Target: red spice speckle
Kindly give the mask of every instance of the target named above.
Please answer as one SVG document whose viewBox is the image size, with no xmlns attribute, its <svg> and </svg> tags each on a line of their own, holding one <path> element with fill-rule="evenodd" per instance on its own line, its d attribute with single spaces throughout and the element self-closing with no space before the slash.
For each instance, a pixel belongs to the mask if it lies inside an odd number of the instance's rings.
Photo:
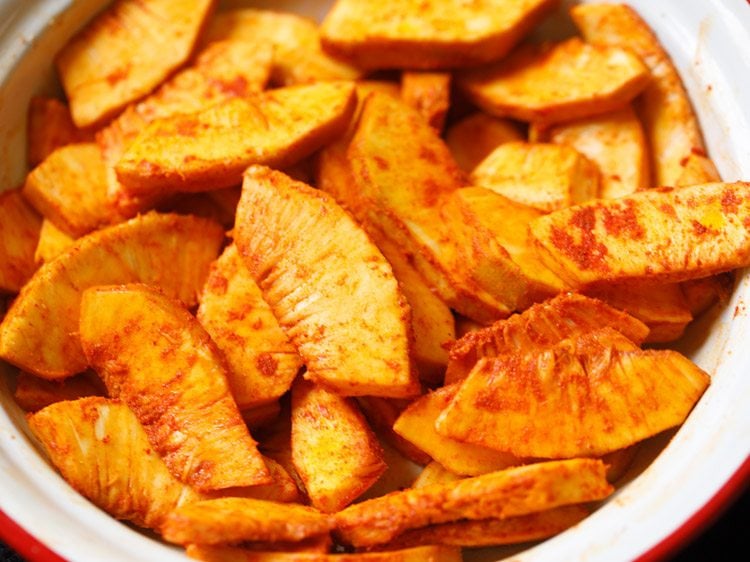
<svg viewBox="0 0 750 562">
<path fill-rule="evenodd" d="M 567 230 L 557 226 L 551 228 L 550 238 L 553 245 L 562 253 L 574 261 L 581 270 L 594 270 L 604 272 L 610 271 L 606 259 L 608 252 L 607 247 L 597 240 L 594 231 L 596 218 L 594 207 L 584 207 L 574 213 L 569 222 L 571 227 L 576 227 L 580 233 L 580 243 L 576 243 L 574 238 Z"/>
<path fill-rule="evenodd" d="M 737 214 L 739 207 L 740 202 L 741 204 L 741 199 L 733 189 L 727 189 L 723 194 L 721 198 L 722 211 L 726 214 Z"/>
<path fill-rule="evenodd" d="M 636 240 L 641 239 L 645 236 L 645 231 L 643 227 L 639 222 L 635 210 L 635 206 L 632 200 L 627 200 L 620 206 L 602 206 L 603 218 L 603 224 L 608 234 L 620 237 L 629 237 Z"/>
</svg>

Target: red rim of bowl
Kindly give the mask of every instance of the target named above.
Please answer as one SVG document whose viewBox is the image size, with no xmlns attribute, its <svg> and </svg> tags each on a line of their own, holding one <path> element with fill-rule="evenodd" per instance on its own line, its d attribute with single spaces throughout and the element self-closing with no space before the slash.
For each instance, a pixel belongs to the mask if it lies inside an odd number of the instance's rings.
<svg viewBox="0 0 750 562">
<path fill-rule="evenodd" d="M 750 485 L 750 456 L 740 467 L 704 505 L 695 512 L 678 528 L 635 560 L 637 562 L 656 562 L 676 553 L 680 548 L 684 547 L 712 524 Z M 33 562 L 65 562 L 65 560 L 19 525 L 0 509 L 0 537 L 22 556 Z"/>
</svg>

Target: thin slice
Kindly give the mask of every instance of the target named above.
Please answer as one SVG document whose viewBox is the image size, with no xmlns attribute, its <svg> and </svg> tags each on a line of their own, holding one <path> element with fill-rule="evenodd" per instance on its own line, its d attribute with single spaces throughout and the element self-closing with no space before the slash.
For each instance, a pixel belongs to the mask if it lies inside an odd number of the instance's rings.
<svg viewBox="0 0 750 562">
<path fill-rule="evenodd" d="M 9 190 L 0 193 L 0 293 L 16 293 L 24 286 L 34 273 L 37 265 L 34 256 L 43 221 L 22 195 L 21 190 Z"/>
<path fill-rule="evenodd" d="M 251 164 L 264 164 L 280 168 L 291 165 L 309 155 L 335 138 L 345 130 L 355 109 L 356 99 L 353 84 L 343 82 L 328 82 L 304 86 L 292 86 L 245 98 L 235 98 L 190 115 L 180 115 L 155 121 L 149 124 L 129 147 L 116 166 L 117 176 L 130 193 L 139 195 L 168 193 L 178 191 L 206 191 L 240 184 L 244 170 Z"/>
<path fill-rule="evenodd" d="M 558 4 L 555 0 L 485 0 L 469 3 L 458 0 L 441 1 L 395 0 L 338 0 L 326 17 L 321 28 L 323 46 L 327 51 L 354 62 L 357 66 L 370 69 L 396 68 L 443 69 L 481 64 L 501 58 Z"/>
<path fill-rule="evenodd" d="M 409 310 L 387 261 L 354 221 L 329 195 L 292 180 L 283 174 L 260 166 L 252 166 L 247 170 L 235 228 L 235 242 L 248 268 L 281 325 L 297 348 L 307 367 L 305 377 L 344 395 L 412 396 L 419 390 L 410 354 L 412 337 L 409 327 Z"/>
<path fill-rule="evenodd" d="M 380 552 L 323 554 L 323 553 L 287 552 L 271 552 L 255 551 L 234 547 L 197 545 L 189 545 L 186 552 L 189 557 L 206 562 L 461 562 L 462 558 L 460 548 L 433 545 Z"/>
<path fill-rule="evenodd" d="M 220 498 L 191 503 L 183 506 L 168 515 L 162 528 L 162 535 L 167 541 L 179 544 L 194 544 L 209 545 L 231 543 L 243 541 L 299 541 L 309 537 L 328 533 L 333 526 L 333 521 L 326 515 L 311 507 L 246 498 Z"/>
<path fill-rule="evenodd" d="M 146 433 L 131 410 L 120 402 L 99 397 L 90 397 L 78 400 L 58 402 L 28 417 L 29 428 L 42 444 L 53 464 L 73 488 L 114 517 L 132 522 L 140 526 L 158 530 L 167 515 L 177 507 L 204 497 L 173 477 L 158 454 L 151 448 Z"/>
<path fill-rule="evenodd" d="M 280 397 L 290 389 L 292 382 L 302 365 L 302 359 L 280 326 L 269 306 L 263 299 L 260 289 L 247 270 L 234 245 L 229 245 L 214 263 L 201 293 L 197 317 L 227 359 L 228 369 L 228 380 L 232 394 L 239 408 L 243 410 L 267 403 Z"/>
<path fill-rule="evenodd" d="M 575 288 L 601 281 L 611 282 L 632 279 L 659 281 L 680 281 L 702 277 L 750 265 L 750 182 L 706 184 L 675 189 L 667 188 L 649 190 L 612 200 L 600 200 L 558 211 L 536 220 L 529 226 L 547 265 Z"/>
<path fill-rule="evenodd" d="M 636 55 L 624 48 L 587 44 L 576 37 L 560 43 L 537 46 L 524 46 L 496 65 L 467 71 L 458 77 L 458 82 L 471 100 L 488 113 L 501 117 L 511 117 L 522 121 L 552 123 L 582 118 L 615 110 L 629 102 L 645 88 L 649 81 L 649 71 Z"/>
<path fill-rule="evenodd" d="M 605 466 L 601 461 L 592 459 L 572 459 L 531 464 L 452 482 L 439 483 L 417 489 L 408 489 L 350 506 L 336 515 L 336 534 L 343 543 L 360 547 L 384 544 L 405 531 L 429 525 L 467 519 L 508 518 L 542 511 L 560 506 L 598 500 L 606 497 L 614 490 L 605 478 Z"/>
<path fill-rule="evenodd" d="M 331 513 L 338 511 L 348 505 L 374 484 L 387 469 L 379 443 L 358 408 L 356 403 L 304 380 L 298 380 L 292 391 L 292 427 L 291 438 L 293 461 L 313 506 L 324 512 Z"/>
<path fill-rule="evenodd" d="M 436 422 L 437 431 L 454 438 L 512 453 L 520 457 L 567 458 L 582 456 L 598 456 L 626 447 L 682 423 L 709 384 L 710 377 L 687 358 L 672 350 L 642 350 L 610 327 L 564 341 L 547 350 L 480 360 L 463 383 L 454 399 Z"/>
<path fill-rule="evenodd" d="M 189 58 L 204 23 L 211 14 L 215 3 L 211 0 L 119 0 L 95 18 L 77 35 L 63 47 L 57 58 L 57 66 L 63 87 L 69 100 L 73 119 L 78 128 L 100 123 L 130 103 L 146 95 Z"/>
<path fill-rule="evenodd" d="M 207 275 L 210 264 L 216 258 L 225 233 L 217 223 L 193 217 L 148 213 L 116 226 L 97 231 L 82 238 L 56 259 L 43 265 L 23 289 L 0 326 L 0 357 L 42 378 L 61 379 L 84 370 L 87 365 L 78 336 L 80 296 L 84 289 L 97 285 L 140 282 L 161 287 L 167 295 L 176 297 L 189 306 L 196 304 L 196 297 Z"/>
</svg>

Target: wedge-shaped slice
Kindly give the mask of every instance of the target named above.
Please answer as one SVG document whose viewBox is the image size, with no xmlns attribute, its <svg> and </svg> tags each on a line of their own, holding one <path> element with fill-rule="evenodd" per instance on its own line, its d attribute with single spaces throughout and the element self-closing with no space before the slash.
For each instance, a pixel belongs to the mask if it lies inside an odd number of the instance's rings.
<svg viewBox="0 0 750 562">
<path fill-rule="evenodd" d="M 292 389 L 292 423 L 291 440 L 293 461 L 313 506 L 325 512 L 331 513 L 340 510 L 362 494 L 375 483 L 387 468 L 380 445 L 354 401 L 342 397 L 315 385 L 309 381 L 299 380 Z"/>
<path fill-rule="evenodd" d="M 406 103 L 419 111 L 431 127 L 440 133 L 444 126 L 447 113 L 450 107 L 451 79 L 451 74 L 443 72 L 429 72 L 403 71 L 401 81 L 401 97 Z"/>
<path fill-rule="evenodd" d="M 475 547 L 509 545 L 544 539 L 555 535 L 578 523 L 590 514 L 590 510 L 581 505 L 568 505 L 525 515 L 503 519 L 487 519 L 460 521 L 428 526 L 408 531 L 395 538 L 389 546 L 401 548 L 410 546 L 434 544 L 451 545 L 465 547 Z"/>
<path fill-rule="evenodd" d="M 73 488 L 114 517 L 132 522 L 140 526 L 158 530 L 165 518 L 174 508 L 204 498 L 199 494 L 173 477 L 158 454 L 151 447 L 144 429 L 130 409 L 120 402 L 99 397 L 91 397 L 78 400 L 57 402 L 28 417 L 29 428 L 41 443 L 54 465 Z"/>
<path fill-rule="evenodd" d="M 84 289 L 97 285 L 137 282 L 158 286 L 168 295 L 179 299 L 188 306 L 192 306 L 224 239 L 224 232 L 218 224 L 203 219 L 149 213 L 122 224 L 95 232 L 78 240 L 71 248 L 54 260 L 43 265 L 24 288 L 0 326 L 0 357 L 36 375 L 50 379 L 59 379 L 83 371 L 87 365 L 78 336 L 80 296 Z"/>
<path fill-rule="evenodd" d="M 91 131 L 79 129 L 73 124 L 69 109 L 65 103 L 57 99 L 40 96 L 34 96 L 29 103 L 27 123 L 27 162 L 30 167 L 35 167 L 54 151 L 58 148 L 69 144 L 92 141 L 94 136 Z"/>
<path fill-rule="evenodd" d="M 393 431 L 393 425 L 401 413 L 409 404 L 408 400 L 402 399 L 392 399 L 368 396 L 358 398 L 358 403 L 367 420 L 377 433 L 379 438 L 395 449 L 402 455 L 418 465 L 424 466 L 431 462 L 432 458 L 423 451 Z"/>
<path fill-rule="evenodd" d="M 90 396 L 106 396 L 106 389 L 100 379 L 94 374 L 89 372 L 80 374 L 63 381 L 49 381 L 21 371 L 17 377 L 13 398 L 20 407 L 28 412 L 35 412 L 57 402 L 68 400 L 74 400 Z"/>
<path fill-rule="evenodd" d="M 27 176 L 23 189 L 23 194 L 39 212 L 70 236 L 77 238 L 104 226 L 124 221 L 127 217 L 123 216 L 117 207 L 109 197 L 106 167 L 97 143 L 68 144 L 56 150 Z"/>
<path fill-rule="evenodd" d="M 412 484 L 411 488 L 422 488 L 436 483 L 453 482 L 463 479 L 464 477 L 450 471 L 437 462 L 433 461 L 426 465 Z"/>
<path fill-rule="evenodd" d="M 214 41 L 223 39 L 242 40 L 252 40 L 272 45 L 274 52 L 272 81 L 275 85 L 284 86 L 334 80 L 353 80 L 362 76 L 362 71 L 325 53 L 321 48 L 318 27 L 314 21 L 295 14 L 277 11 L 242 8 L 219 12 L 213 19 L 205 35 L 205 41 Z"/>
<path fill-rule="evenodd" d="M 411 396 L 418 392 L 416 373 L 410 357 L 412 337 L 409 322 L 410 312 L 389 264 L 356 223 L 329 195 L 292 180 L 283 174 L 261 166 L 251 166 L 246 173 L 235 228 L 235 242 L 249 270 L 281 325 L 297 348 L 307 367 L 305 377 L 344 395 Z"/>
<path fill-rule="evenodd" d="M 540 350 L 553 346 L 563 340 L 608 326 L 619 331 L 636 344 L 640 344 L 648 337 L 649 328 L 634 317 L 599 300 L 574 293 L 563 293 L 553 299 L 534 305 L 522 313 L 497 322 L 491 326 L 469 333 L 458 340 L 450 350 L 450 359 L 446 374 L 446 384 L 464 380 L 482 357 L 492 358 L 509 353 L 515 354 Z"/>
<path fill-rule="evenodd" d="M 103 379 L 111 396 L 122 399 L 134 412 L 143 425 L 153 448 L 161 455 L 172 474 L 181 481 L 203 491 L 270 483 L 271 477 L 242 419 L 229 391 L 223 357 L 195 318 L 178 302 L 145 285 L 127 285 L 93 287 L 83 292 L 80 310 L 80 336 L 86 358 Z"/>
<path fill-rule="evenodd" d="M 630 279 L 649 279 L 655 281 L 679 281 L 702 277 L 750 265 L 750 182 L 716 183 L 672 189 L 649 190 L 613 200 L 596 201 L 558 211 L 534 221 L 529 227 L 538 245 L 542 257 L 550 268 L 573 286 L 578 287 L 601 281 L 620 281 Z"/>
<path fill-rule="evenodd" d="M 33 275 L 36 269 L 34 254 L 39 239 L 42 220 L 22 195 L 20 190 L 10 190 L 0 193 L 0 260 L 0 293 L 17 293 Z"/>
<path fill-rule="evenodd" d="M 492 320 L 508 315 L 513 309 L 525 307 L 530 299 L 528 285 L 503 248 L 499 246 L 490 232 L 446 203 L 446 197 L 465 184 L 465 179 L 444 143 L 417 112 L 403 103 L 376 91 L 366 101 L 354 136 L 347 152 L 358 202 L 354 211 L 360 220 L 399 246 L 419 272 L 447 304 L 467 316 L 483 320 Z"/>
<path fill-rule="evenodd" d="M 543 264 L 537 253 L 534 242 L 528 231 L 528 223 L 543 215 L 541 211 L 529 206 L 515 202 L 491 190 L 480 187 L 467 187 L 452 193 L 452 201 L 463 213 L 471 216 L 480 224 L 494 235 L 497 241 L 508 253 L 526 280 L 530 288 L 530 292 L 538 298 L 552 296 L 566 289 L 566 284 Z"/>
<path fill-rule="evenodd" d="M 403 411 L 393 426 L 394 431 L 424 451 L 449 471 L 460 475 L 475 476 L 522 464 L 522 460 L 514 456 L 481 446 L 469 444 L 446 437 L 435 430 L 435 422 L 442 412 L 451 402 L 458 390 L 458 385 L 450 385 L 429 393 L 417 399 Z"/>
<path fill-rule="evenodd" d="M 458 83 L 473 102 L 489 113 L 501 117 L 509 116 L 523 121 L 551 123 L 572 120 L 612 111 L 629 102 L 647 86 L 649 79 L 648 70 L 637 56 L 626 49 L 585 43 L 576 37 L 560 43 L 538 46 L 524 46 L 496 65 L 467 71 L 458 76 Z"/>
<path fill-rule="evenodd" d="M 562 461 L 553 461 L 512 468 L 454 482 L 439 483 L 417 489 L 408 489 L 350 506 L 336 515 L 336 534 L 342 542 L 359 547 L 384 544 L 405 531 L 434 524 L 467 519 L 507 518 L 542 511 L 560 506 L 603 499 L 614 490 L 605 478 L 605 466 L 600 460 L 586 459 L 573 459 Z"/>
<path fill-rule="evenodd" d="M 461 549 L 453 547 L 432 545 L 379 552 L 323 554 L 322 553 L 286 552 L 271 552 L 255 551 L 233 547 L 197 545 L 188 545 L 186 552 L 189 557 L 206 562 L 462 562 Z"/>
<path fill-rule="evenodd" d="M 289 166 L 309 155 L 335 138 L 345 130 L 356 104 L 354 86 L 344 82 L 328 82 L 305 86 L 292 86 L 245 98 L 236 98 L 196 113 L 157 120 L 148 125 L 130 146 L 116 166 L 117 177 L 131 193 L 142 195 L 183 191 L 205 191 L 239 184 L 244 170 L 251 164 L 265 164 L 276 167 Z"/>
<path fill-rule="evenodd" d="M 227 359 L 228 368 L 228 382 L 237 405 L 242 410 L 267 403 L 278 398 L 288 391 L 294 378 L 302 365 L 302 360 L 265 301 L 256 283 L 247 270 L 234 245 L 229 245 L 213 265 L 201 294 L 197 317 Z"/>
<path fill-rule="evenodd" d="M 167 541 L 179 544 L 195 544 L 208 545 L 246 541 L 299 541 L 309 537 L 326 534 L 333 528 L 333 522 L 330 517 L 311 507 L 246 498 L 220 498 L 191 503 L 175 510 L 167 516 L 162 527 L 162 535 Z"/>
<path fill-rule="evenodd" d="M 509 120 L 495 117 L 482 112 L 476 112 L 451 125 L 446 132 L 445 140 L 453 156 L 460 167 L 466 172 L 470 172 L 501 143 L 524 140 L 524 136 L 517 124 Z"/>
<path fill-rule="evenodd" d="M 647 337 L 643 341 L 648 343 L 673 341 L 681 337 L 685 329 L 693 318 L 690 308 L 679 283 L 637 282 L 614 284 L 602 284 L 586 291 L 587 295 L 600 299 L 617 309 L 625 311 L 648 326 L 649 332 Z M 619 326 L 613 325 L 616 330 Z"/>
<path fill-rule="evenodd" d="M 587 41 L 604 45 L 627 48 L 637 54 L 647 66 L 651 79 L 640 100 L 638 108 L 651 149 L 654 177 L 653 185 L 677 185 L 678 180 L 685 170 L 687 161 L 693 154 L 715 173 L 715 169 L 706 156 L 700 128 L 679 75 L 670 58 L 649 26 L 632 8 L 623 4 L 589 4 L 572 7 L 570 15 Z M 708 183 L 721 180 L 717 175 L 691 181 L 685 184 Z"/>
<path fill-rule="evenodd" d="M 599 456 L 631 445 L 664 430 L 681 424 L 709 384 L 709 376 L 685 357 L 672 350 L 642 350 L 610 327 L 562 342 L 551 349 L 519 355 L 508 354 L 492 359 L 481 359 L 461 386 L 454 399 L 437 420 L 437 430 L 454 438 L 510 452 L 521 457 L 562 458 L 581 456 Z"/>
<path fill-rule="evenodd" d="M 34 259 L 36 263 L 40 265 L 53 259 L 65 251 L 75 243 L 75 239 L 59 229 L 47 218 L 43 219 L 36 248 L 34 254 Z"/>
<path fill-rule="evenodd" d="M 93 20 L 75 37 L 65 45 L 57 58 L 57 66 L 63 87 L 69 100 L 73 120 L 79 128 L 99 123 L 110 117 L 129 103 L 146 95 L 189 58 L 203 24 L 212 12 L 214 2 L 210 0 L 187 1 L 183 0 L 119 0 Z"/>
<path fill-rule="evenodd" d="M 622 109 L 609 113 L 556 125 L 547 129 L 542 129 L 535 132 L 536 142 L 549 142 L 569 146 L 581 153 L 597 165 L 601 174 L 601 184 L 598 196 L 604 198 L 614 198 L 630 194 L 647 187 L 651 187 L 650 168 L 650 156 L 641 122 L 630 105 Z"/>
<path fill-rule="evenodd" d="M 338 0 L 326 17 L 321 28 L 323 46 L 327 51 L 351 60 L 358 66 L 371 69 L 396 68 L 442 69 L 480 64 L 501 58 L 556 6 L 555 0 L 488 0 L 476 3 L 469 3 L 453 0 L 446 2 L 422 2 L 415 0 Z"/>
<path fill-rule="evenodd" d="M 474 184 L 492 190 L 514 201 L 548 212 L 592 199 L 598 195 L 599 189 L 600 174 L 595 164 L 578 151 L 568 146 L 542 143 L 508 142 L 499 146 L 477 165 L 471 174 L 471 179 Z"/>
</svg>

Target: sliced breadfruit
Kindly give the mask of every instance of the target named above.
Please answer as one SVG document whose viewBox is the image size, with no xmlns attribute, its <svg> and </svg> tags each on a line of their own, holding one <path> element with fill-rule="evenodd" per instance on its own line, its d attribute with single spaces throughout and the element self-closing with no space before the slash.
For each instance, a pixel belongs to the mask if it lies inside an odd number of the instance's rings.
<svg viewBox="0 0 750 562">
<path fill-rule="evenodd" d="M 268 470 L 271 479 L 271 483 L 224 489 L 212 493 L 211 497 L 230 497 L 247 498 L 286 503 L 300 502 L 302 498 L 299 489 L 295 480 L 280 463 L 269 457 L 264 455 L 263 461 Z"/>
<path fill-rule="evenodd" d="M 520 457 L 567 458 L 582 456 L 599 456 L 631 445 L 682 423 L 710 383 L 710 377 L 687 358 L 673 350 L 643 350 L 612 328 L 605 328 L 563 341 L 550 349 L 522 354 L 508 354 L 490 359 L 480 359 L 436 423 L 438 431 L 453 438 L 511 453 Z"/>
<path fill-rule="evenodd" d="M 524 141 L 524 136 L 518 124 L 510 120 L 492 116 L 480 111 L 477 111 L 451 125 L 446 131 L 445 140 L 454 158 L 463 171 L 470 172 L 497 147 L 505 142 L 518 141 Z"/>
<path fill-rule="evenodd" d="M 490 518 L 503 519 L 542 511 L 565 505 L 582 503 L 602 499 L 610 495 L 614 488 L 605 479 L 605 465 L 597 459 L 573 459 L 569 460 L 543 462 L 513 468 L 452 482 L 438 483 L 416 489 L 408 489 L 352 505 L 337 514 L 335 535 L 344 543 L 359 547 L 384 544 L 406 531 L 430 525 L 467 519 L 478 520 Z"/>
<path fill-rule="evenodd" d="M 272 46 L 274 52 L 271 81 L 276 86 L 287 86 L 324 81 L 341 80 L 354 80 L 362 77 L 363 71 L 325 53 L 321 47 L 318 26 L 313 20 L 294 14 L 271 10 L 263 10 L 251 8 L 240 8 L 219 12 L 213 19 L 204 36 L 204 41 L 214 41 L 227 39 L 245 41 L 249 39 Z"/>
<path fill-rule="evenodd" d="M 292 390 L 291 415 L 292 419 L 291 440 L 293 462 L 313 506 L 328 514 L 339 511 L 360 496 L 376 482 L 387 469 L 382 450 L 374 434 L 353 399 L 347 399 L 305 380 L 298 380 Z"/>
<path fill-rule="evenodd" d="M 152 447 L 160 454 L 172 474 L 181 481 L 201 491 L 206 491 L 271 483 L 270 474 L 241 416 L 228 388 L 224 359 L 204 329 L 180 302 L 165 296 L 156 289 L 142 284 L 91 287 L 82 293 L 80 309 L 80 339 L 87 360 L 103 379 L 111 396 L 123 400 L 134 412 L 146 431 Z"/>
<path fill-rule="evenodd" d="M 608 113 L 555 125 L 548 128 L 532 127 L 535 142 L 549 142 L 572 147 L 596 164 L 600 172 L 600 189 L 597 196 L 603 198 L 615 198 L 633 193 L 651 186 L 649 149 L 641 122 L 632 107 L 628 105 L 621 109 Z"/>
<path fill-rule="evenodd" d="M 413 396 L 419 389 L 411 354 L 410 312 L 389 264 L 355 221 L 327 194 L 295 181 L 281 173 L 261 166 L 251 166 L 246 172 L 235 227 L 235 242 L 249 271 L 263 292 L 263 296 L 303 359 L 307 368 L 306 378 L 344 395 L 369 395 L 397 397 Z"/>
<path fill-rule="evenodd" d="M 476 476 L 523 464 L 523 460 L 512 455 L 503 453 L 496 450 L 455 440 L 438 433 L 435 428 L 435 423 L 442 412 L 452 401 L 458 390 L 458 385 L 449 385 L 428 393 L 416 399 L 401 414 L 394 424 L 393 429 L 396 433 L 428 454 L 445 468 L 453 473 L 464 476 Z"/>
<path fill-rule="evenodd" d="M 39 238 L 42 224 L 42 219 L 24 197 L 20 189 L 0 192 L 0 293 L 17 293 L 31 278 L 37 269 L 37 265 L 34 255 Z"/>
<path fill-rule="evenodd" d="M 334 139 L 345 131 L 356 105 L 355 88 L 350 82 L 323 82 L 315 84 L 282 88 L 244 98 L 233 98 L 193 114 L 173 116 L 151 122 L 130 145 L 115 167 L 118 179 L 131 194 L 150 195 L 184 191 L 207 191 L 240 184 L 244 170 L 251 164 L 263 164 L 279 168 L 292 165 Z"/>
<path fill-rule="evenodd" d="M 192 306 L 224 239 L 223 229 L 216 223 L 195 217 L 148 213 L 121 224 L 100 230 L 83 237 L 56 259 L 43 265 L 23 289 L 0 326 L 0 357 L 35 375 L 49 379 L 60 379 L 83 371 L 87 365 L 78 336 L 80 296 L 84 289 L 97 285 L 137 282 L 158 286 L 168 295 L 179 299 L 188 306 Z"/>
<path fill-rule="evenodd" d="M 516 354 L 541 350 L 553 346 L 563 340 L 608 326 L 619 331 L 638 346 L 648 337 L 649 329 L 644 323 L 625 312 L 615 308 L 600 300 L 575 293 L 565 292 L 547 301 L 534 305 L 525 311 L 481 329 L 467 333 L 452 346 L 446 373 L 446 384 L 451 384 L 465 379 L 476 364 L 482 357 L 491 358 L 510 353 Z"/>
<path fill-rule="evenodd" d="M 411 486 L 413 488 L 422 488 L 436 483 L 453 482 L 463 479 L 464 477 L 448 470 L 435 460 L 426 465 L 413 482 Z"/>
<path fill-rule="evenodd" d="M 403 71 L 401 78 L 401 98 L 409 105 L 421 113 L 429 125 L 439 133 L 443 130 L 447 114 L 450 108 L 451 100 L 451 74 L 446 72 L 431 72 Z"/>
<path fill-rule="evenodd" d="M 703 277 L 750 265 L 750 182 L 706 184 L 686 187 L 653 189 L 612 200 L 599 200 L 560 210 L 535 220 L 529 226 L 538 246 L 541 256 L 549 267 L 574 288 L 604 281 L 611 282 L 630 280 L 679 281 Z"/>
<path fill-rule="evenodd" d="M 648 24 L 630 7 L 624 4 L 593 4 L 574 5 L 570 12 L 573 20 L 587 42 L 608 46 L 627 48 L 639 56 L 648 69 L 650 80 L 638 102 L 637 108 L 644 127 L 651 153 L 654 179 L 651 185 L 664 186 L 674 186 L 679 184 L 682 175 L 682 185 L 700 184 L 720 181 L 718 174 L 706 154 L 700 127 L 681 79 L 671 59 Z"/>
<path fill-rule="evenodd" d="M 62 253 L 74 244 L 76 239 L 56 227 L 53 222 L 46 218 L 43 219 L 36 248 L 34 254 L 34 260 L 39 265 L 52 260 Z"/>
<path fill-rule="evenodd" d="M 444 69 L 481 64 L 500 59 L 557 5 L 557 0 L 486 0 L 468 3 L 457 0 L 445 2 L 409 0 L 338 0 L 326 16 L 321 27 L 322 44 L 326 51 L 351 61 L 357 66 L 370 69 L 406 68 L 419 69 Z"/>
<path fill-rule="evenodd" d="M 98 15 L 62 48 L 56 59 L 58 73 L 69 102 L 73 121 L 79 128 L 100 124 L 130 103 L 149 93 L 188 59 L 193 50 L 199 34 L 213 11 L 215 4 L 213 0 L 119 0 Z"/>
<path fill-rule="evenodd" d="M 161 529 L 164 540 L 179 544 L 193 544 L 210 545 L 232 543 L 244 541 L 300 541 L 306 538 L 328 533 L 334 525 L 331 518 L 312 507 L 247 498 L 217 498 L 186 504 L 168 514 Z"/>
<path fill-rule="evenodd" d="M 91 372 L 85 372 L 62 381 L 49 381 L 21 371 L 16 378 L 13 396 L 16 403 L 27 412 L 35 412 L 55 403 L 68 400 L 74 400 L 90 396 L 106 396 L 106 388 L 96 374 Z"/>
<path fill-rule="evenodd" d="M 27 117 L 27 163 L 31 169 L 39 164 L 56 149 L 69 144 L 93 141 L 94 137 L 92 130 L 83 130 L 76 127 L 72 121 L 69 108 L 64 102 L 57 99 L 43 96 L 35 96 L 30 99 Z"/>
<path fill-rule="evenodd" d="M 287 392 L 302 365 L 302 360 L 265 301 L 260 290 L 248 271 L 234 244 L 230 244 L 213 265 L 199 297 L 198 319 L 227 359 L 229 387 L 238 406 L 242 410 L 255 407 L 277 399 Z"/>
<path fill-rule="evenodd" d="M 191 544 L 187 545 L 185 553 L 192 559 L 219 562 L 230 562 L 236 560 L 243 562 L 254 560 L 256 556 L 261 560 L 286 560 L 290 558 L 294 560 L 297 556 L 302 556 L 302 560 L 306 560 L 309 555 L 311 560 L 317 560 L 320 555 L 326 556 L 333 548 L 333 543 L 330 534 L 323 534 L 294 542 L 288 541 L 261 541 L 245 542 L 238 546 L 210 545 L 199 545 Z"/>
<path fill-rule="evenodd" d="M 188 545 L 186 552 L 189 557 L 206 562 L 462 562 L 461 550 L 456 547 L 433 545 L 377 552 L 339 553 L 331 554 L 293 551 L 289 552 L 279 551 L 264 552 L 243 548 L 224 546 Z"/>
<path fill-rule="evenodd" d="M 53 464 L 70 486 L 115 518 L 129 521 L 139 526 L 158 530 L 168 514 L 178 507 L 204 498 L 201 494 L 174 478 L 156 451 L 151 447 L 145 431 L 132 411 L 121 402 L 100 397 L 89 397 L 77 400 L 57 402 L 28 417 L 28 425 L 35 437 L 40 441 Z"/>
<path fill-rule="evenodd" d="M 475 167 L 471 174 L 470 179 L 474 185 L 489 189 L 516 202 L 547 212 L 563 208 L 590 200 L 599 195 L 600 173 L 596 165 L 582 154 L 570 146 L 543 143 L 508 142 L 500 145 Z"/>
<path fill-rule="evenodd" d="M 588 44 L 576 37 L 562 42 L 523 46 L 496 65 L 467 70 L 457 77 L 457 82 L 470 100 L 488 113 L 501 117 L 509 117 L 528 122 L 554 123 L 587 117 L 616 110 L 635 98 L 649 84 L 649 71 L 639 57 L 625 48 Z"/>
</svg>

